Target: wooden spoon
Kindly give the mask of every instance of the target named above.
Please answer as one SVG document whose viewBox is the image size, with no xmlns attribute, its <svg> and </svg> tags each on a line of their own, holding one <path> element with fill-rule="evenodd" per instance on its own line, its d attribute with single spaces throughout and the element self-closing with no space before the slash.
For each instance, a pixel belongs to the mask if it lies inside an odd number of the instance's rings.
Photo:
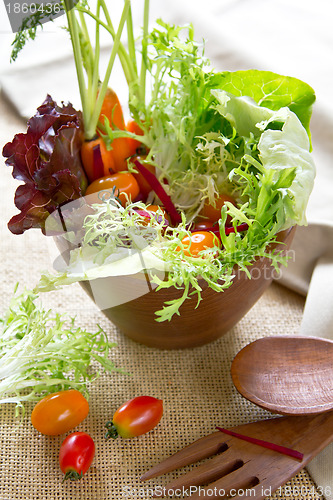
<svg viewBox="0 0 333 500">
<path fill-rule="evenodd" d="M 333 409 L 333 341 L 314 337 L 292 336 L 273 336 L 260 339 L 249 344 L 240 351 L 234 359 L 231 368 L 231 375 L 236 388 L 244 397 L 259 406 L 272 412 L 287 415 L 302 415 L 322 413 Z"/>
</svg>

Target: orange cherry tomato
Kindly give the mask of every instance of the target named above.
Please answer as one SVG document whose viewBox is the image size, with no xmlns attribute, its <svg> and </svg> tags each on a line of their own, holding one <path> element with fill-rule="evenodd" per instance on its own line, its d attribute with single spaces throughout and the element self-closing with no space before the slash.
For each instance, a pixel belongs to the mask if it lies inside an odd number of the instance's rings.
<svg viewBox="0 0 333 500">
<path fill-rule="evenodd" d="M 142 129 L 140 127 L 135 120 L 129 120 L 126 125 L 126 129 L 130 132 L 135 134 L 141 136 L 144 134 Z M 132 156 L 136 154 L 138 149 L 142 147 L 142 143 L 139 141 L 135 139 L 129 138 L 128 141 L 130 149 L 130 156 Z"/>
<path fill-rule="evenodd" d="M 162 400 L 149 396 L 139 396 L 128 401 L 119 407 L 114 414 L 112 420 L 106 424 L 108 430 L 105 437 L 107 438 L 111 437 L 115 439 L 118 435 L 124 438 L 130 438 L 144 434 L 153 429 L 161 420 L 163 413 L 163 404 Z"/>
<path fill-rule="evenodd" d="M 211 205 L 207 202 L 205 203 L 201 212 L 200 215 L 208 219 L 213 222 L 219 220 L 221 217 L 221 209 L 225 202 L 230 202 L 235 205 L 236 205 L 236 203 L 234 199 L 230 196 L 225 194 L 220 194 L 215 200 L 215 207 Z M 227 224 L 231 223 L 231 219 L 229 215 L 227 218 Z"/>
<path fill-rule="evenodd" d="M 205 231 L 199 231 L 193 233 L 189 236 L 185 236 L 182 240 L 183 248 L 184 255 L 188 256 L 197 257 L 201 251 L 205 250 L 209 248 L 219 247 L 220 249 L 221 244 L 219 239 L 214 233 Z M 182 249 L 178 246 L 175 250 L 179 251 Z"/>
<path fill-rule="evenodd" d="M 87 472 L 93 460 L 95 453 L 95 445 L 93 440 L 89 434 L 82 432 L 74 432 L 65 438 L 65 439 L 61 445 L 59 452 L 59 463 L 61 470 L 65 475 L 64 480 L 69 479 L 73 481 L 81 479 L 83 475 Z"/>
<path fill-rule="evenodd" d="M 47 435 L 59 435 L 67 432 L 75 427 L 85 419 L 89 411 L 89 406 L 88 402 L 80 392 L 74 389 L 62 391 L 48 395 L 39 401 L 35 406 L 31 415 L 31 421 L 33 426 L 41 433 Z"/>
<path fill-rule="evenodd" d="M 93 197 L 92 203 L 98 203 L 102 201 L 106 194 L 109 199 L 115 187 L 115 194 L 120 200 L 123 206 L 125 205 L 129 199 L 133 201 L 138 195 L 140 190 L 134 175 L 128 172 L 118 173 L 100 178 L 96 180 L 88 186 L 85 195 L 91 195 L 96 193 L 96 197 Z M 129 198 L 127 200 L 126 194 Z"/>
<path fill-rule="evenodd" d="M 88 140 L 83 143 L 81 149 L 81 160 L 86 174 L 90 183 L 103 175 L 107 175 L 115 169 L 115 165 L 113 155 L 111 150 L 108 150 L 103 139 L 100 136 L 92 140 Z M 103 165 L 103 171 L 101 172 L 98 164 L 97 166 L 94 159 L 94 147 L 99 146 Z"/>
<path fill-rule="evenodd" d="M 121 130 L 125 130 L 125 125 L 122 108 L 117 95 L 111 88 L 108 88 L 104 99 L 99 119 L 101 123 L 105 124 L 105 116 L 108 120 L 111 128 L 116 127 Z M 112 149 L 111 151 L 114 162 L 113 170 L 118 171 L 127 170 L 127 160 L 131 155 L 131 150 L 128 138 L 122 138 L 114 139 L 111 145 Z M 105 174 L 106 176 L 109 172 L 107 170 Z"/>
</svg>

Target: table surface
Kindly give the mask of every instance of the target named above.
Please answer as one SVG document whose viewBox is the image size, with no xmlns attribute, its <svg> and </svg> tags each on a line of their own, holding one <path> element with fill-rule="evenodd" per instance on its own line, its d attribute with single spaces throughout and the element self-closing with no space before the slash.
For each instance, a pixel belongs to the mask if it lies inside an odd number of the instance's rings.
<svg viewBox="0 0 333 500">
<path fill-rule="evenodd" d="M 1 431 L 0 464 L 2 479 L 0 483 L 0 500 L 20 499 L 31 500 L 112 500 L 122 498 L 151 498 L 149 489 L 154 485 L 163 485 L 172 475 L 146 483 L 140 483 L 139 476 L 154 464 L 192 441 L 213 431 L 216 425 L 228 427 L 270 417 L 269 413 L 246 401 L 236 391 L 230 378 L 230 364 L 237 352 L 250 341 L 271 334 L 298 334 L 304 303 L 303 298 L 275 282 L 239 324 L 220 340 L 199 348 L 176 351 L 161 351 L 136 344 L 122 335 L 102 314 L 77 284 L 42 296 L 43 306 L 76 315 L 78 324 L 94 331 L 98 322 L 118 345 L 111 354 L 116 364 L 131 374 L 103 374 L 90 388 L 90 413 L 78 429 L 90 433 L 96 444 L 96 454 L 92 467 L 83 479 L 77 483 L 67 482 L 62 485 L 62 474 L 58 465 L 58 450 L 63 437 L 49 437 L 41 435 L 32 427 L 29 417 L 32 406 L 27 405 L 26 418 L 19 427 L 14 417 L 13 406 L 8 404 L 1 407 Z M 19 281 L 20 289 L 33 287 L 43 269 L 48 268 L 50 259 L 47 240 L 38 230 L 32 230 L 21 236 L 13 236 L 7 228 L 7 221 L 16 211 L 12 200 L 17 183 L 11 178 L 11 171 L 1 158 L 0 235 L 0 265 L 2 280 L 0 299 L 0 312 L 7 307 L 15 285 Z M 164 399 L 164 416 L 159 426 L 146 435 L 130 440 L 104 441 L 104 424 L 122 402 L 143 393 Z M 320 499 L 320 493 L 306 471 L 302 471 L 280 491 L 269 498 Z M 25 130 L 25 125 L 1 96 L 0 103 L 0 148 L 18 132 Z"/>
</svg>

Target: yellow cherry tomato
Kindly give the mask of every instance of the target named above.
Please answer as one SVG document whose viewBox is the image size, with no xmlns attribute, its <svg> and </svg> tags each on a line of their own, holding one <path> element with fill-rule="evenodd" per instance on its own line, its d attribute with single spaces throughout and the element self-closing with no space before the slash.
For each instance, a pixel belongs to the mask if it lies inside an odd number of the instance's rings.
<svg viewBox="0 0 333 500">
<path fill-rule="evenodd" d="M 188 256 L 197 257 L 200 252 L 209 248 L 219 247 L 220 249 L 221 244 L 219 239 L 214 233 L 205 231 L 198 231 L 193 233 L 189 236 L 185 236 L 181 241 L 182 241 L 184 255 Z M 180 251 L 182 249 L 178 246 L 176 250 Z"/>
<path fill-rule="evenodd" d="M 33 426 L 41 433 L 47 435 L 59 435 L 67 432 L 75 427 L 85 419 L 89 411 L 89 406 L 88 402 L 80 392 L 74 389 L 62 391 L 48 395 L 39 401 L 35 406 L 31 415 L 31 421 Z"/>
</svg>

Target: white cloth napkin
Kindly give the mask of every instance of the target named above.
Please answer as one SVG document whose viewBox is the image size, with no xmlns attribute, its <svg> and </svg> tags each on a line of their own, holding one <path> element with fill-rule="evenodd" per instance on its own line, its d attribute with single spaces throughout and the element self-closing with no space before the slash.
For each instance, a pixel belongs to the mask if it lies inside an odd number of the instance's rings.
<svg viewBox="0 0 333 500">
<path fill-rule="evenodd" d="M 285 273 L 286 283 L 296 284 L 300 291 L 308 289 L 304 311 L 299 334 L 333 339 L 333 226 L 318 224 L 313 224 L 298 234 L 294 246 L 297 258 L 289 270 Z M 323 495 L 328 500 L 333 499 L 333 443 L 312 460 L 307 468 Z M 313 271 L 309 282 L 308 281 L 312 267 Z M 319 243 L 316 249 L 316 241 Z"/>
<path fill-rule="evenodd" d="M 317 96 L 311 127 L 313 138 L 313 152 L 318 171 L 316 183 L 308 208 L 308 227 L 298 228 L 293 245 L 296 257 L 282 273 L 281 283 L 307 296 L 300 334 L 333 338 L 333 116 L 333 66 L 331 62 L 333 50 L 333 31 L 331 27 L 333 16 L 333 2 L 328 0 L 296 0 L 183 0 L 151 0 L 152 20 L 159 17 L 177 24 L 193 23 L 197 39 L 206 39 L 206 53 L 217 70 L 231 70 L 257 68 L 297 77 L 307 82 L 315 89 Z M 9 39 L 8 27 L 3 29 L 0 24 L 1 49 L 0 54 L 0 80 L 3 91 L 24 117 L 31 116 L 48 91 L 57 101 L 70 100 L 78 106 L 78 96 L 73 66 L 69 55 L 70 47 L 64 39 L 65 34 L 45 25 L 42 40 L 28 44 L 20 63 L 8 69 Z M 329 446 L 307 467 L 311 475 L 327 499 L 333 499 L 333 446 Z M 142 0 L 133 2 L 140 13 Z M 121 93 L 122 86 L 113 80 L 113 85 Z M 125 102 L 126 96 L 120 95 L 121 101 Z M 5 13 L 0 18 L 3 22 Z"/>
</svg>

